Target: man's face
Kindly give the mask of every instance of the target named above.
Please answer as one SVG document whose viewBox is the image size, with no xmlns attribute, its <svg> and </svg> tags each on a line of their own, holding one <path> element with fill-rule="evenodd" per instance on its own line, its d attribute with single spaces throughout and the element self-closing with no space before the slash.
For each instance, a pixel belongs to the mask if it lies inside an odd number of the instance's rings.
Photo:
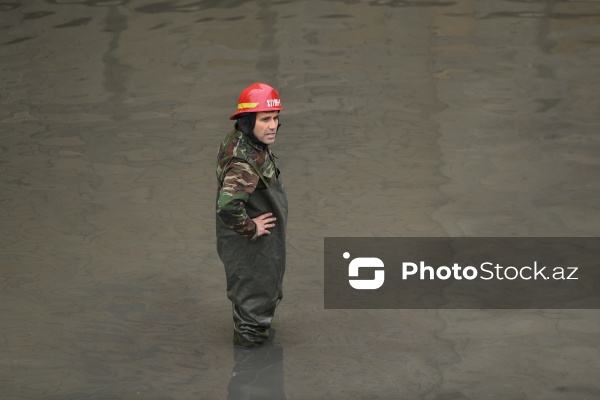
<svg viewBox="0 0 600 400">
<path fill-rule="evenodd" d="M 253 132 L 256 138 L 261 142 L 268 145 L 274 143 L 278 125 L 279 121 L 279 111 L 270 111 L 268 112 L 258 112 L 256 116 L 256 120 L 255 125 Z"/>
</svg>

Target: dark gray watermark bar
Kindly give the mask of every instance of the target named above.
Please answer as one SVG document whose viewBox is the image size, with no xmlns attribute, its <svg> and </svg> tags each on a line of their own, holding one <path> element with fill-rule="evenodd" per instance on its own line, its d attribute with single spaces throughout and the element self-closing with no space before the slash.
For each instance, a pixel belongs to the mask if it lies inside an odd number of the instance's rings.
<svg viewBox="0 0 600 400">
<path fill-rule="evenodd" d="M 547 238 L 422 238 L 358 238 L 326 237 L 324 249 L 325 275 L 324 296 L 326 309 L 600 309 L 600 238 Z"/>
</svg>

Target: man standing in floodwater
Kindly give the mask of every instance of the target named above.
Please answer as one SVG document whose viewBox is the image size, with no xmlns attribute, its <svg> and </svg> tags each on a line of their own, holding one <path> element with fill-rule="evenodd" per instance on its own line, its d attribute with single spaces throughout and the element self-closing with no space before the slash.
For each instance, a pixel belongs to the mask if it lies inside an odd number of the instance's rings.
<svg viewBox="0 0 600 400">
<path fill-rule="evenodd" d="M 226 135 L 218 151 L 216 172 L 218 183 L 216 218 L 217 252 L 225 267 L 227 282 L 227 294 L 233 305 L 234 345 L 242 347 L 259 347 L 267 338 L 276 307 L 282 299 L 282 284 L 286 259 L 285 236 L 287 217 L 287 199 L 274 156 L 269 147 L 275 140 L 280 126 L 279 113 L 282 109 L 279 94 L 270 86 L 263 83 L 255 83 L 240 92 L 238 110 L 229 118 L 236 121 L 234 128 Z"/>
</svg>

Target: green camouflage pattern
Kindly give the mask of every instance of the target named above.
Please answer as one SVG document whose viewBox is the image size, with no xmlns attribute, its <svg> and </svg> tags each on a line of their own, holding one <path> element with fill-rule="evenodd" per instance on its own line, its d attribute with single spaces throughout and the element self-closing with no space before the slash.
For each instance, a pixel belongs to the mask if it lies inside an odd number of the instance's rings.
<svg viewBox="0 0 600 400">
<path fill-rule="evenodd" d="M 244 237 L 255 238 L 257 233 L 255 224 L 247 214 L 245 205 L 256 188 L 264 188 L 265 186 L 254 166 L 261 172 L 269 186 L 276 176 L 276 166 L 274 160 L 274 156 L 267 145 L 261 145 L 254 143 L 243 133 L 234 129 L 226 135 L 219 148 L 217 158 L 216 173 L 219 184 L 219 193 L 216 208 L 217 214 L 228 227 Z"/>
</svg>

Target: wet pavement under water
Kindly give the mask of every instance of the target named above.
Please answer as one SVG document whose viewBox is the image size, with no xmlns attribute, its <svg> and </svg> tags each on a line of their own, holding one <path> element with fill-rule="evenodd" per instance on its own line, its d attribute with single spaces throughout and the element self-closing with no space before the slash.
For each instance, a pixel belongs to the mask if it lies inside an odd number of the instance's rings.
<svg viewBox="0 0 600 400">
<path fill-rule="evenodd" d="M 2 222 L 0 241 L 0 399 L 600 399 L 600 312 L 596 310 L 325 310 L 323 306 L 323 237 L 333 236 L 597 236 L 600 232 L 600 78 L 600 1 L 433 0 L 253 1 L 30 0 L 0 2 L 0 210 Z M 273 149 L 279 160 L 289 198 L 288 262 L 283 301 L 276 312 L 273 341 L 260 351 L 233 350 L 230 304 L 226 298 L 224 272 L 216 253 L 214 233 L 215 155 L 242 88 L 261 80 L 278 88 L 283 100 L 282 127 Z"/>
</svg>

